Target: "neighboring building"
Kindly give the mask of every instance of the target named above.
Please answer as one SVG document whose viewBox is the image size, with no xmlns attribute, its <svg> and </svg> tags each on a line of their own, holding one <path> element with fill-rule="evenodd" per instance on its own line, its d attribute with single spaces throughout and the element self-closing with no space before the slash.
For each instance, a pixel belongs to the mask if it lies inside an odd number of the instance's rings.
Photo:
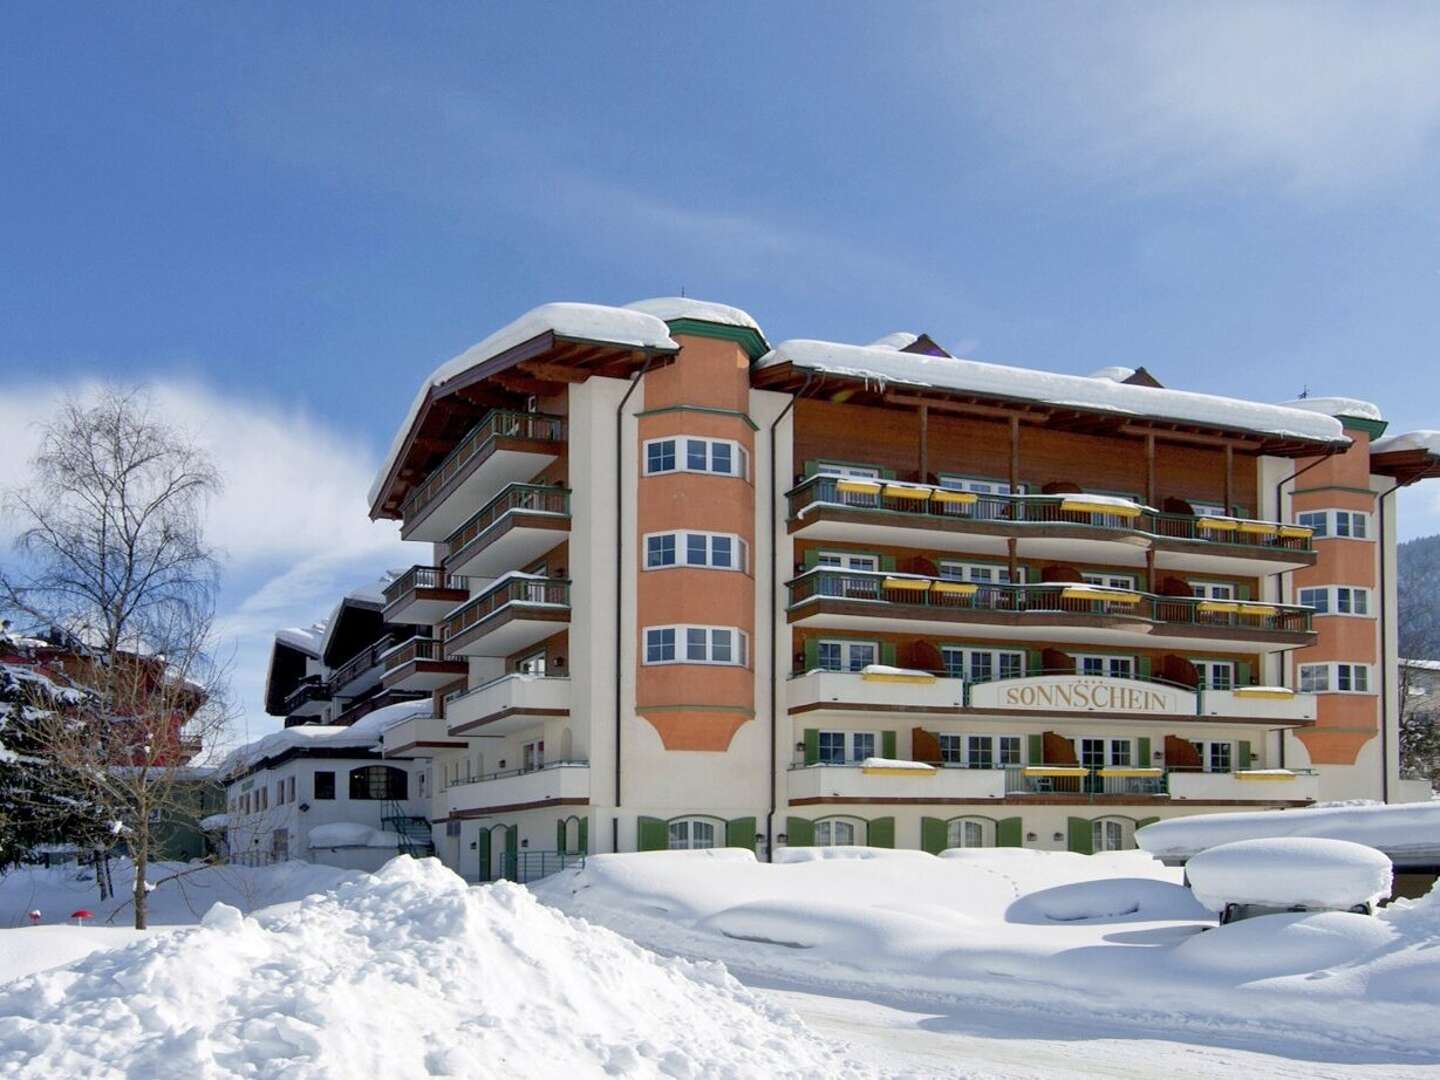
<svg viewBox="0 0 1440 1080">
<path fill-rule="evenodd" d="M 867 347 L 798 340 L 770 348 L 749 315 L 722 305 L 667 298 L 618 308 L 558 303 L 537 308 L 437 370 L 421 388 L 371 492 L 372 517 L 400 520 L 404 538 L 433 544 L 434 557 L 385 587 L 383 621 L 434 627 L 384 659 L 383 688 L 432 694 L 433 710 L 384 730 L 385 753 L 432 762 L 429 814 L 440 856 L 469 880 L 495 877 L 540 854 L 683 847 L 860 844 L 922 848 L 996 844 L 1088 852 L 1132 845 L 1135 827 L 1158 818 L 1226 809 L 1301 806 L 1323 799 L 1420 797 L 1397 777 L 1393 486 L 1440 473 L 1440 453 L 1411 436 L 1371 443 L 1385 428 L 1374 405 L 1337 398 L 1271 405 L 1166 389 L 1144 370 L 1061 375 L 953 359 L 924 335 L 896 334 Z"/>
<path fill-rule="evenodd" d="M 404 756 L 382 760 L 380 738 L 385 727 L 431 711 L 430 700 L 421 690 L 397 687 L 384 677 L 397 658 L 425 650 L 428 628 L 385 618 L 382 589 L 395 577 L 390 574 L 375 586 L 347 592 L 325 622 L 276 632 L 265 687 L 266 712 L 284 719 L 284 729 L 255 741 L 230 754 L 218 769 L 225 791 L 223 814 L 206 822 L 212 830 L 223 833 L 223 844 L 230 860 L 253 865 L 294 858 L 371 871 L 400 851 L 430 855 L 428 771 Z"/>
</svg>

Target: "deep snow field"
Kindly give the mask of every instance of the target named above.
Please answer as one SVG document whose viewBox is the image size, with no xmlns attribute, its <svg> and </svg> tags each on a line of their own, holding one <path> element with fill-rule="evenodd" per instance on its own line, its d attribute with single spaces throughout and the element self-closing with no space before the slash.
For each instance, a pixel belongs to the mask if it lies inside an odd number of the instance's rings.
<svg viewBox="0 0 1440 1080">
<path fill-rule="evenodd" d="M 930 854 L 858 848 L 793 850 L 773 866 L 737 849 L 606 856 L 532 886 L 468 886 L 434 860 L 397 859 L 375 876 L 293 863 L 266 869 L 214 868 L 187 878 L 187 896 L 156 891 L 154 931 L 51 925 L 0 930 L 0 1076 L 55 1077 L 494 1077 L 1173 1077 L 1387 1078 L 1440 1075 L 1440 896 L 1390 907 L 1375 918 L 1346 914 L 1272 916 L 1220 928 L 1169 870 L 1142 852 L 1089 856 L 996 849 Z M 97 912 L 92 884 L 73 881 L 74 871 L 25 871 L 0 878 L 0 924 L 22 923 L 29 905 L 58 921 L 81 904 Z"/>
</svg>

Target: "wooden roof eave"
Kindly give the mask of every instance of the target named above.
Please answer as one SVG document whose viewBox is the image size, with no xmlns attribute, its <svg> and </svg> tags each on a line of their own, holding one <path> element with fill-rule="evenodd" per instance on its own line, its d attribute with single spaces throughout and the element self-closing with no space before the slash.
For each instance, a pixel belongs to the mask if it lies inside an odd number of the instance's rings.
<svg viewBox="0 0 1440 1080">
<path fill-rule="evenodd" d="M 567 336 L 546 331 L 469 368 L 443 383 L 429 386 L 420 409 L 370 511 L 371 519 L 396 518 L 404 495 L 394 490 L 407 469 L 407 464 L 417 447 L 425 446 L 433 452 L 444 448 L 444 440 L 422 435 L 433 409 L 454 396 L 480 406 L 465 393 L 512 369 L 519 369 L 528 386 L 549 383 L 559 386 L 584 381 L 595 374 L 621 378 L 631 369 L 639 369 L 645 362 L 662 356 L 662 365 L 670 361 L 679 349 L 631 345 Z M 564 370 L 580 377 L 560 376 Z M 537 392 L 515 389 L 510 392 Z"/>
<path fill-rule="evenodd" d="M 1403 487 L 1425 480 L 1440 477 L 1440 457 L 1422 449 L 1400 450 L 1370 455 L 1370 471 L 1375 474 L 1391 476 Z"/>
<path fill-rule="evenodd" d="M 901 383 L 889 383 L 886 390 L 874 392 L 875 404 L 917 407 L 923 403 L 931 408 L 999 420 L 1017 417 L 1020 422 L 1085 433 L 1140 437 L 1150 434 L 1163 441 L 1192 445 L 1229 446 L 1242 452 L 1279 457 L 1317 456 L 1350 446 L 1348 437 L 1335 440 L 1310 439 L 1190 423 L 1158 417 L 1154 418 L 1019 399 Z M 809 375 L 810 395 L 838 382 L 849 388 L 877 382 L 856 376 L 798 368 L 789 361 L 754 371 L 752 382 L 757 388 L 798 393 Z M 853 394 L 845 400 L 855 401 Z"/>
</svg>

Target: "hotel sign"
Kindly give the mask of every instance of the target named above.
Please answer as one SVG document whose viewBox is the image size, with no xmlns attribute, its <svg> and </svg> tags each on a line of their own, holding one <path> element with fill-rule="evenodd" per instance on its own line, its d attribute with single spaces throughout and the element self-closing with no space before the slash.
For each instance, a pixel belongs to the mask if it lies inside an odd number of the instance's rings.
<svg viewBox="0 0 1440 1080">
<path fill-rule="evenodd" d="M 1193 715 L 1197 710 L 1194 692 L 1159 684 L 1120 678 L 1059 675 L 1012 679 L 978 684 L 970 687 L 970 707 L 976 709 L 1133 714 L 1173 713 Z"/>
</svg>

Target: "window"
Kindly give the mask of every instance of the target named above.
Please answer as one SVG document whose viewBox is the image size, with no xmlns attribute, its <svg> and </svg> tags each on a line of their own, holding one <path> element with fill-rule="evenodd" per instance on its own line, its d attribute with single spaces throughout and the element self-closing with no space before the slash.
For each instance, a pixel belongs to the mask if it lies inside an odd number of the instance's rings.
<svg viewBox="0 0 1440 1080">
<path fill-rule="evenodd" d="M 988 822 L 976 819 L 956 819 L 947 823 L 947 831 L 946 844 L 948 848 L 968 848 L 989 846 L 986 842 Z"/>
<path fill-rule="evenodd" d="M 736 666 L 743 667 L 747 665 L 747 635 L 738 629 L 724 627 L 677 626 L 645 628 L 645 664 L 660 664 L 677 662 Z M 681 644 L 682 651 L 677 653 L 677 643 Z"/>
<path fill-rule="evenodd" d="M 1297 523 L 1311 528 L 1315 538 L 1334 538 L 1369 539 L 1371 533 L 1370 524 L 1370 514 L 1366 512 L 1343 510 L 1322 510 L 1303 512 L 1296 515 Z"/>
<path fill-rule="evenodd" d="M 276 806 L 284 805 L 285 801 L 285 785 L 283 779 L 276 782 Z"/>
<path fill-rule="evenodd" d="M 966 678 L 973 683 L 1002 679 L 1019 678 L 1025 671 L 1025 654 L 1020 651 L 1007 651 L 946 646 L 940 650 L 948 677 Z"/>
<path fill-rule="evenodd" d="M 878 756 L 876 744 L 876 735 L 872 732 L 859 732 L 851 734 L 851 761 L 861 761 Z"/>
<path fill-rule="evenodd" d="M 705 473 L 746 478 L 749 455 L 736 441 L 690 437 L 649 440 L 645 444 L 646 475 L 652 475 L 678 471 Z"/>
<path fill-rule="evenodd" d="M 1232 770 L 1233 752 L 1233 744 L 1227 741 L 1215 741 L 1204 740 L 1191 742 L 1200 757 L 1203 771 L 1214 773 L 1227 773 Z"/>
<path fill-rule="evenodd" d="M 1236 586 L 1232 583 L 1193 581 L 1189 583 L 1193 597 L 1201 599 L 1223 601 L 1234 600 L 1236 596 Z"/>
<path fill-rule="evenodd" d="M 407 774 L 401 769 L 392 766 L 372 765 L 353 768 L 349 775 L 349 797 L 353 800 L 403 800 L 407 798 Z"/>
<path fill-rule="evenodd" d="M 879 558 L 874 555 L 831 552 L 819 552 L 816 557 L 817 567 L 854 572 L 822 578 L 819 584 L 819 590 L 822 595 L 862 598 L 875 598 L 878 594 L 880 578 L 872 575 L 879 570 Z"/>
<path fill-rule="evenodd" d="M 1298 598 L 1301 605 L 1313 608 L 1316 614 L 1329 614 L 1329 599 L 1330 589 L 1323 587 L 1305 588 L 1299 590 Z"/>
<path fill-rule="evenodd" d="M 984 734 L 963 736 L 953 735 L 940 735 L 942 761 L 957 764 L 962 764 L 969 768 L 984 769 L 1023 764 L 1021 736 Z"/>
<path fill-rule="evenodd" d="M 963 764 L 963 745 L 961 736 L 953 734 L 939 734 L 939 741 L 941 762 L 949 764 Z"/>
<path fill-rule="evenodd" d="M 287 801 L 294 803 L 296 796 L 296 779 L 293 775 L 287 779 Z"/>
<path fill-rule="evenodd" d="M 1086 768 L 1097 769 L 1108 767 L 1129 767 L 1134 763 L 1133 744 L 1130 738 L 1085 737 L 1080 739 L 1080 764 Z"/>
<path fill-rule="evenodd" d="M 831 640 L 818 642 L 817 655 L 818 666 L 823 670 L 857 672 L 877 662 L 878 648 L 876 642 Z"/>
<path fill-rule="evenodd" d="M 856 844 L 856 826 L 854 822 L 842 819 L 825 819 L 814 823 L 814 838 L 816 846 L 851 846 Z"/>
<path fill-rule="evenodd" d="M 878 468 L 870 466 L 850 465 L 831 462 L 820 462 L 817 466 L 818 474 L 827 475 L 853 477 L 865 479 L 880 479 L 880 472 Z"/>
<path fill-rule="evenodd" d="M 1334 512 L 1335 524 L 1335 536 L 1359 539 L 1365 539 L 1368 535 L 1368 513 L 1338 510 Z"/>
<path fill-rule="evenodd" d="M 1119 589 L 1134 590 L 1136 586 L 1136 578 L 1132 575 L 1123 575 L 1095 572 L 1082 573 L 1082 579 L 1089 584 Z"/>
<path fill-rule="evenodd" d="M 844 764 L 848 762 L 860 762 L 877 755 L 877 735 L 873 732 L 819 731 L 818 736 L 818 758 L 820 763 L 829 764 Z"/>
<path fill-rule="evenodd" d="M 547 654 L 545 650 L 541 650 L 518 660 L 515 665 L 515 673 L 542 676 L 546 675 L 547 663 Z"/>
<path fill-rule="evenodd" d="M 1135 657 L 1131 656 L 1114 656 L 1099 654 L 1077 654 L 1075 658 L 1075 674 L 1090 676 L 1103 676 L 1117 678 L 1134 678 L 1136 671 Z"/>
<path fill-rule="evenodd" d="M 1022 744 L 1020 736 L 997 736 L 998 752 L 998 761 L 1000 765 L 1018 765 L 1023 764 L 1022 751 Z"/>
<path fill-rule="evenodd" d="M 1009 566 L 1004 564 L 974 563 L 951 561 L 942 561 L 939 565 L 939 576 L 945 579 L 981 583 L 1006 583 L 1010 581 Z M 1019 576 L 1023 581 L 1024 569 L 1020 568 Z"/>
<path fill-rule="evenodd" d="M 940 504 L 941 512 L 993 520 L 1007 514 L 1011 500 L 1006 497 L 1012 494 L 1023 494 L 1025 487 L 1021 485 L 1013 491 L 1009 483 L 997 480 L 949 475 L 941 475 L 939 486 L 945 489 L 970 492 L 979 496 L 978 502 L 973 505 L 953 504 Z"/>
<path fill-rule="evenodd" d="M 527 772 L 542 769 L 544 762 L 544 740 L 536 740 L 522 744 L 522 769 Z"/>
<path fill-rule="evenodd" d="M 1197 670 L 1200 689 L 1225 690 L 1233 689 L 1235 685 L 1235 666 L 1233 662 L 1198 659 L 1192 659 L 1191 662 Z"/>
<path fill-rule="evenodd" d="M 866 572 L 874 572 L 878 570 L 879 562 L 878 557 L 873 555 L 827 552 L 822 552 L 817 555 L 817 565 L 823 567 L 836 568 Z"/>
<path fill-rule="evenodd" d="M 1229 512 L 1222 504 L 1206 502 L 1202 500 L 1186 499 L 1196 517 L 1224 517 L 1229 516 Z"/>
<path fill-rule="evenodd" d="M 1346 662 L 1306 664 L 1299 665 L 1299 680 L 1301 692 L 1306 693 L 1371 693 L 1371 665 Z"/>
<path fill-rule="evenodd" d="M 733 534 L 680 531 L 646 535 L 646 569 L 658 569 L 680 565 L 742 571 L 746 568 L 747 545 L 744 540 Z"/>
<path fill-rule="evenodd" d="M 969 736 L 966 742 L 967 767 L 988 769 L 993 768 L 993 742 L 989 736 Z"/>
<path fill-rule="evenodd" d="M 1113 819 L 1100 819 L 1092 822 L 1092 852 L 1122 851 L 1131 846 L 1128 842 L 1128 823 Z"/>
<path fill-rule="evenodd" d="M 1366 616 L 1370 614 L 1370 592 L 1368 588 L 1349 586 L 1326 586 L 1299 589 L 1299 603 L 1314 608 L 1316 614 Z"/>
<path fill-rule="evenodd" d="M 1308 527 L 1312 530 L 1314 539 L 1324 538 L 1329 535 L 1328 524 L 1328 513 L 1324 511 L 1299 512 L 1296 516 L 1296 523 Z"/>
<path fill-rule="evenodd" d="M 718 831 L 716 822 L 710 820 L 697 818 L 686 818 L 671 821 L 668 826 L 668 847 L 672 850 L 706 849 L 718 846 Z"/>
<path fill-rule="evenodd" d="M 846 738 L 844 732 L 822 731 L 819 734 L 819 762 L 830 764 L 843 764 L 846 759 Z"/>
</svg>

